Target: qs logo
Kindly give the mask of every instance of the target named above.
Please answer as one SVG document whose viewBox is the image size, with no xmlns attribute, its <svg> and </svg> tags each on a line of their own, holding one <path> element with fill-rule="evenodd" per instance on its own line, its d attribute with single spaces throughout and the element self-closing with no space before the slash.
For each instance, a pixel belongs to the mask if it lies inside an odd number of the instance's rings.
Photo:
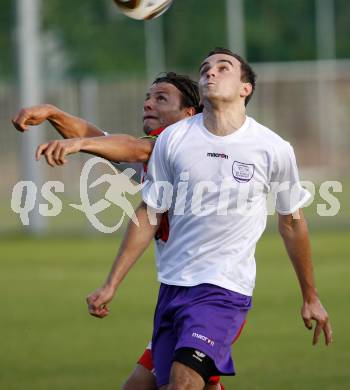
<svg viewBox="0 0 350 390">
<path fill-rule="evenodd" d="M 88 160 L 83 167 L 80 177 L 80 198 L 81 204 L 70 204 L 70 206 L 84 213 L 92 225 L 98 230 L 103 233 L 112 233 L 118 230 L 121 226 L 126 214 L 138 227 L 139 225 L 133 206 L 127 198 L 125 194 L 135 195 L 142 189 L 144 184 L 134 184 L 131 179 L 136 172 L 133 168 L 127 168 L 122 172 L 118 172 L 112 164 L 101 158 L 95 157 Z M 14 187 L 12 192 L 11 205 L 12 210 L 20 216 L 22 224 L 27 226 L 31 223 L 29 213 L 35 209 L 38 189 L 35 183 L 31 181 L 20 181 Z M 57 181 L 48 181 L 43 186 L 41 190 L 41 195 L 49 203 L 39 203 L 39 214 L 43 216 L 50 217 L 56 216 L 60 214 L 62 210 L 62 201 L 55 193 L 64 193 L 64 183 Z M 122 210 L 122 214 L 118 222 L 113 226 L 107 226 L 100 221 L 97 214 L 107 209 L 113 205 L 118 207 Z M 109 187 L 103 199 L 91 204 L 89 196 L 89 190 L 96 187 L 104 183 L 108 183 Z M 112 170 L 112 174 L 104 174 L 89 185 L 88 184 L 90 174 L 92 170 L 97 164 L 102 164 L 106 165 Z"/>
</svg>

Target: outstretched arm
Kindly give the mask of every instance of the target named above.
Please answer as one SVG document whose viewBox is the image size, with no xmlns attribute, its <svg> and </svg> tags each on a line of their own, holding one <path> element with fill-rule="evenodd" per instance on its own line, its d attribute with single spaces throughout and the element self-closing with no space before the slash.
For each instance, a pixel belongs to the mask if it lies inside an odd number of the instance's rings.
<svg viewBox="0 0 350 390">
<path fill-rule="evenodd" d="M 136 162 L 144 162 L 148 161 L 154 146 L 154 141 L 151 139 L 140 139 L 129 135 L 121 134 L 107 136 L 84 138 L 76 138 L 65 140 L 55 140 L 38 146 L 36 153 L 36 158 L 38 161 L 43 154 L 50 166 L 67 164 L 67 156 L 74 153 L 83 152 L 93 154 L 111 161 Z"/>
<path fill-rule="evenodd" d="M 303 305 L 301 310 L 301 314 L 306 327 L 312 330 L 312 320 L 316 320 L 316 325 L 313 338 L 314 345 L 318 342 L 319 336 L 322 331 L 324 331 L 325 341 L 328 346 L 332 341 L 332 329 L 328 318 L 328 314 L 320 302 L 314 281 L 312 261 L 311 258 L 311 250 L 306 221 L 301 210 L 299 210 L 299 219 L 293 218 L 293 215 L 279 215 L 279 230 L 284 242 L 286 249 L 291 260 L 298 278 L 303 298 Z"/>
<path fill-rule="evenodd" d="M 135 212 L 139 222 L 139 226 L 130 221 L 121 246 L 106 281 L 101 288 L 98 289 L 87 297 L 88 310 L 91 315 L 99 318 L 103 318 L 109 314 L 108 304 L 112 299 L 118 287 L 131 268 L 149 245 L 155 234 L 159 226 L 161 214 L 157 214 L 157 222 L 154 226 L 150 222 L 147 210 L 147 206 L 143 201 Z"/>
<path fill-rule="evenodd" d="M 80 118 L 67 113 L 50 104 L 41 104 L 35 106 L 23 108 L 18 112 L 12 120 L 12 122 L 16 129 L 22 132 L 27 131 L 29 126 L 34 126 L 39 125 L 46 120 L 57 130 L 62 137 L 66 138 L 89 137 L 95 137 L 104 135 L 103 131 L 91 123 Z"/>
</svg>

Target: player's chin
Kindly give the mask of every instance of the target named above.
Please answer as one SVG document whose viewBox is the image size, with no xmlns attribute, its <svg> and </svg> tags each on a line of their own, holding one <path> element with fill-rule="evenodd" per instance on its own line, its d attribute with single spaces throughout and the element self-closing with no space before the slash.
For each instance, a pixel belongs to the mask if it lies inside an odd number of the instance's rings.
<svg viewBox="0 0 350 390">
<path fill-rule="evenodd" d="M 202 97 L 205 98 L 209 99 L 214 98 L 220 95 L 220 91 L 218 91 L 215 85 L 211 85 L 203 89 Z"/>
<path fill-rule="evenodd" d="M 143 128 L 145 133 L 148 134 L 152 131 L 161 127 L 161 125 L 158 119 L 154 118 L 148 118 L 143 120 Z"/>
</svg>

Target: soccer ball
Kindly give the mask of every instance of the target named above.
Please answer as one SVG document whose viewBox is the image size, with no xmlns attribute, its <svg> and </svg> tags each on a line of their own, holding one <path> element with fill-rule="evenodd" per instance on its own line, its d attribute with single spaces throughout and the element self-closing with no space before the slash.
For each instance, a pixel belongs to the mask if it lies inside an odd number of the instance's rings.
<svg viewBox="0 0 350 390">
<path fill-rule="evenodd" d="M 114 2 L 122 13 L 131 18 L 141 20 L 147 20 L 155 18 L 159 16 L 165 12 L 172 4 L 173 0 L 114 0 Z"/>
</svg>

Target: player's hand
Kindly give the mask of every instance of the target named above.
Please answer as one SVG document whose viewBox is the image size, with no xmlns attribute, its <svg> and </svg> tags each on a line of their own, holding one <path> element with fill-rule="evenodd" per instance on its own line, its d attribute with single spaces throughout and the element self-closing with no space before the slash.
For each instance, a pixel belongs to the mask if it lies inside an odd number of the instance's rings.
<svg viewBox="0 0 350 390">
<path fill-rule="evenodd" d="M 63 165 L 67 162 L 67 155 L 79 152 L 81 150 L 82 142 L 81 138 L 72 138 L 74 139 L 69 139 L 50 141 L 50 142 L 39 145 L 36 151 L 35 157 L 38 162 L 42 154 L 44 155 L 48 164 L 53 167 Z"/>
<path fill-rule="evenodd" d="M 332 328 L 329 320 L 327 311 L 326 311 L 318 298 L 317 298 L 311 302 L 304 302 L 301 310 L 301 314 L 306 327 L 311 330 L 313 327 L 312 320 L 316 321 L 316 324 L 313 337 L 313 345 L 317 344 L 320 335 L 323 330 L 326 345 L 331 344 L 333 340 L 332 333 Z"/>
<path fill-rule="evenodd" d="M 106 285 L 105 285 L 89 295 L 86 299 L 87 305 L 88 303 L 88 308 L 89 314 L 95 317 L 100 318 L 104 318 L 109 314 L 109 310 L 108 303 L 112 300 L 115 293 L 115 289 Z"/>
<path fill-rule="evenodd" d="M 16 114 L 12 120 L 13 125 L 18 131 L 22 132 L 27 131 L 29 126 L 39 125 L 47 119 L 53 112 L 54 106 L 47 104 L 42 104 L 30 107 L 23 108 Z"/>
</svg>

